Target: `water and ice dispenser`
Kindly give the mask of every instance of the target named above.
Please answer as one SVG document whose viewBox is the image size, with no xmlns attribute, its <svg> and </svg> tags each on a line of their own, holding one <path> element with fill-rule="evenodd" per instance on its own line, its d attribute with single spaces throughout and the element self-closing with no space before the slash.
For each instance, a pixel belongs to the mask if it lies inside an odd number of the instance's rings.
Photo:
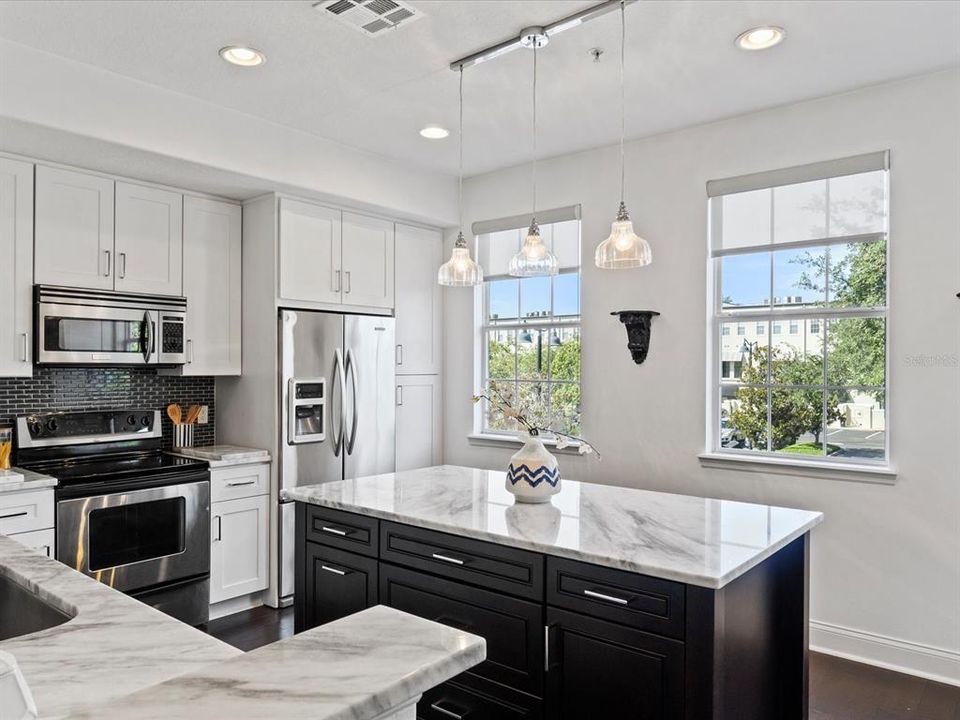
<svg viewBox="0 0 960 720">
<path fill-rule="evenodd" d="M 300 444 L 321 442 L 325 440 L 324 414 L 325 398 L 325 377 L 315 378 L 290 378 L 288 390 L 288 444 Z"/>
</svg>

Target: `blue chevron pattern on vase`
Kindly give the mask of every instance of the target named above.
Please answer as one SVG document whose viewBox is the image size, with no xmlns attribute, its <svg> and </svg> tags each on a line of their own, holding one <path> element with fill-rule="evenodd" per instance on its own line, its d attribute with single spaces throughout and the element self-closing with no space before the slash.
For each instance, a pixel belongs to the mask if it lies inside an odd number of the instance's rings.
<svg viewBox="0 0 960 720">
<path fill-rule="evenodd" d="M 550 468 L 544 465 L 540 466 L 535 470 L 531 470 L 527 465 L 523 464 L 516 466 L 512 464 L 508 467 L 507 478 L 513 486 L 522 480 L 532 487 L 537 487 L 540 483 L 545 482 L 555 488 L 560 479 L 559 468 Z"/>
</svg>

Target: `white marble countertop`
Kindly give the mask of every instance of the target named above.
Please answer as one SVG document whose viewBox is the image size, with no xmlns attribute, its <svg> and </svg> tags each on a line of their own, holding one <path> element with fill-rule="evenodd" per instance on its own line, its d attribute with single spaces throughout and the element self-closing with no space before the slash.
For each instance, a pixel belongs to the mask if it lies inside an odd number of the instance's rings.
<svg viewBox="0 0 960 720">
<path fill-rule="evenodd" d="M 36 633 L 0 641 L 0 648 L 14 656 L 33 695 L 42 718 L 60 717 L 83 710 L 91 704 L 114 700 L 180 675 L 242 655 L 240 651 L 80 573 L 0 535 L 0 572 L 72 617 L 68 622 Z"/>
<path fill-rule="evenodd" d="M 505 490 L 505 473 L 457 466 L 441 466 L 295 488 L 282 493 L 286 498 L 492 542 L 710 588 L 721 588 L 823 521 L 823 514 L 818 512 L 585 483 L 563 479 L 561 489 L 549 505 L 514 504 L 512 495 Z"/>
<path fill-rule="evenodd" d="M 245 719 L 369 720 L 416 699 L 420 694 L 486 659 L 484 639 L 383 606 L 378 606 L 258 649 L 236 659 L 196 671 L 127 697 L 121 702 L 94 708 L 74 716 L 80 718 L 157 720 L 194 717 Z"/>
<path fill-rule="evenodd" d="M 174 454 L 195 459 L 206 460 L 211 468 L 215 468 L 249 464 L 270 462 L 271 458 L 268 450 L 229 445 L 212 445 L 189 448 L 176 448 L 170 451 Z"/>
<path fill-rule="evenodd" d="M 16 473 L 23 475 L 24 480 L 17 482 L 0 482 L 0 493 L 27 491 L 51 487 L 55 487 L 59 482 L 56 478 L 13 466 L 10 470 Z"/>
</svg>

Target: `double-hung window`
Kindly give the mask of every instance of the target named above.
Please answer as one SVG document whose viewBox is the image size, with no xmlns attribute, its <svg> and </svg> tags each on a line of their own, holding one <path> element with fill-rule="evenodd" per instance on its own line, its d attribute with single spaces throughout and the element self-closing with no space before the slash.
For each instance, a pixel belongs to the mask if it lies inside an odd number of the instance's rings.
<svg viewBox="0 0 960 720">
<path fill-rule="evenodd" d="M 710 451 L 848 463 L 886 463 L 888 459 L 887 407 L 888 153 L 877 153 L 709 182 L 710 256 L 712 345 L 707 402 L 713 419 L 707 435 Z M 747 324 L 746 335 L 730 332 Z"/>
<path fill-rule="evenodd" d="M 520 248 L 529 223 L 529 216 L 475 223 L 473 229 L 478 238 L 479 259 L 485 271 L 478 332 L 479 382 L 485 390 L 494 382 L 501 390 L 523 402 L 537 404 L 558 422 L 555 428 L 572 435 L 580 436 L 581 397 L 580 348 L 580 236 L 579 205 L 539 213 L 541 235 L 545 243 L 558 257 L 560 268 L 558 275 L 551 277 L 515 278 L 508 274 L 509 260 Z M 518 429 L 514 420 L 491 415 L 485 402 L 478 406 L 477 429 L 483 434 L 516 434 Z"/>
</svg>

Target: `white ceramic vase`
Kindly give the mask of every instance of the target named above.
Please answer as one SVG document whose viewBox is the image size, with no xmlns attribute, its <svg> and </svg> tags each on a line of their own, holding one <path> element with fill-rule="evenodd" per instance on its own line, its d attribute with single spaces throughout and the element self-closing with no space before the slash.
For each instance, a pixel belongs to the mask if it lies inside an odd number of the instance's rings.
<svg viewBox="0 0 960 720">
<path fill-rule="evenodd" d="M 512 456 L 507 472 L 506 489 L 513 494 L 518 502 L 535 503 L 548 502 L 553 494 L 559 493 L 561 480 L 557 460 L 546 448 L 538 435 L 528 435 L 521 449 Z"/>
</svg>

